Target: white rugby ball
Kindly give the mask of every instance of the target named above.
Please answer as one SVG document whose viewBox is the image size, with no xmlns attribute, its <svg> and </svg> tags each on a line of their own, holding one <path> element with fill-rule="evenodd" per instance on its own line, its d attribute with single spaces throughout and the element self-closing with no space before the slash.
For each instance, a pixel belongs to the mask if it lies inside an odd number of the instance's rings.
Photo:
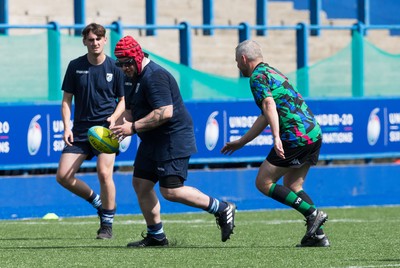
<svg viewBox="0 0 400 268">
<path fill-rule="evenodd" d="M 117 139 L 113 137 L 113 134 L 111 130 L 105 127 L 101 126 L 92 126 L 88 131 L 88 138 L 90 143 L 93 148 L 103 153 L 107 153 L 110 154 L 118 152 L 119 148 L 119 143 Z"/>
</svg>

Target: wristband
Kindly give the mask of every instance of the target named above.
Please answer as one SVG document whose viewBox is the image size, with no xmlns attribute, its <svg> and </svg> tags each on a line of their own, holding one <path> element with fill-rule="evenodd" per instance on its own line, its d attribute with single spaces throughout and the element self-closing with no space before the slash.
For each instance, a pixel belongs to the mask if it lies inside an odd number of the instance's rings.
<svg viewBox="0 0 400 268">
<path fill-rule="evenodd" d="M 133 122 L 131 128 L 132 132 L 132 136 L 133 135 L 137 133 L 135 126 L 135 122 Z"/>
</svg>

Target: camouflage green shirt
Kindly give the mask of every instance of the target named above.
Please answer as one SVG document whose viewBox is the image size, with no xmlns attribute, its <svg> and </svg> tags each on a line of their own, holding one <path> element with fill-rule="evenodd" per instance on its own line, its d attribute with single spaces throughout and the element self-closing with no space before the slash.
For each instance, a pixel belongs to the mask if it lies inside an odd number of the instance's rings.
<svg viewBox="0 0 400 268">
<path fill-rule="evenodd" d="M 298 147 L 313 143 L 322 137 L 321 129 L 313 114 L 294 85 L 289 82 L 288 78 L 279 71 L 265 63 L 260 63 L 254 70 L 250 78 L 250 86 L 255 102 L 262 112 L 262 101 L 267 97 L 273 97 L 276 104 L 279 118 L 280 136 L 282 141 L 286 143 L 291 147 Z"/>
</svg>

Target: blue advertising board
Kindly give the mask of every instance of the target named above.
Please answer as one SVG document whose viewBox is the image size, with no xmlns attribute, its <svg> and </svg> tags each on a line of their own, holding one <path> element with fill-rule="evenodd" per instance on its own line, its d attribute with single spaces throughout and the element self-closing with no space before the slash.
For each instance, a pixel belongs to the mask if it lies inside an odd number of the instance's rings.
<svg viewBox="0 0 400 268">
<path fill-rule="evenodd" d="M 307 104 L 313 112 L 322 128 L 323 136 L 323 144 L 320 158 L 325 160 L 338 159 L 393 157 L 400 157 L 400 99 L 396 99 L 345 99 L 307 100 Z M 241 102 L 230 102 L 189 104 L 188 106 L 194 117 L 196 135 L 199 152 L 192 160 L 207 160 L 211 162 L 263 160 L 272 147 L 273 141 L 269 126 L 258 137 L 230 157 L 221 157 L 220 150 L 225 142 L 236 140 L 246 133 L 261 112 L 251 100 Z"/>
<path fill-rule="evenodd" d="M 60 105 L 52 104 L 33 105 L 8 105 L 0 106 L 0 169 L 17 169 L 40 168 L 52 168 L 57 167 L 61 152 L 65 145 L 63 138 L 64 126 L 61 118 Z M 129 137 L 120 143 L 120 153 L 118 157 L 119 165 L 133 164 L 131 163 L 137 147 L 137 137 Z M 95 166 L 96 158 L 84 163 L 84 167 Z"/>
<path fill-rule="evenodd" d="M 395 99 L 346 99 L 306 100 L 322 128 L 323 134 L 323 143 L 320 159 L 339 159 L 389 157 L 400 157 L 400 98 Z M 9 105 L 0 105 L 0 169 L 15 169 L 56 167 L 64 144 L 62 139 L 63 129 L 59 104 L 51 104 Z M 252 101 L 239 101 L 237 102 L 211 102 L 187 103 L 187 107 L 193 118 L 198 149 L 198 153 L 192 156 L 191 162 L 204 164 L 213 163 L 262 161 L 272 147 L 273 141 L 270 131 L 268 127 L 255 139 L 231 156 L 221 155 L 220 150 L 226 142 L 240 138 L 249 129 L 261 112 Z M 125 139 L 120 145 L 120 153 L 116 161 L 116 166 L 132 165 L 136 153 L 136 149 L 140 141 L 136 135 Z M 86 162 L 84 166 L 95 166 L 95 159 Z"/>
</svg>

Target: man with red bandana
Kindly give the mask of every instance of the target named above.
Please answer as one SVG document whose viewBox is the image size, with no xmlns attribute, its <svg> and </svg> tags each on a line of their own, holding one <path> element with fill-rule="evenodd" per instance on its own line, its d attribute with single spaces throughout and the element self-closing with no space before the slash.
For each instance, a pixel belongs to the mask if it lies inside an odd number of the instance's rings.
<svg viewBox="0 0 400 268">
<path fill-rule="evenodd" d="M 88 201 L 96 209 L 100 219 L 100 228 L 97 235 L 97 239 L 112 239 L 112 226 L 116 207 L 115 200 L 116 191 L 113 179 L 113 171 L 116 154 L 108 154 L 102 153 L 92 148 L 88 140 L 87 132 L 90 127 L 98 125 L 111 128 L 125 110 L 124 89 L 124 74 L 115 65 L 115 61 L 110 57 L 104 54 L 103 50 L 107 41 L 105 28 L 101 25 L 92 22 L 82 30 L 83 42 L 87 49 L 87 54 L 73 60 L 69 63 L 62 86 L 63 93 L 62 106 L 62 118 L 64 125 L 64 141 L 66 145 L 60 159 L 56 179 L 62 186 L 76 195 Z M 100 186 L 100 196 L 84 182 L 74 176 L 86 158 L 89 160 L 97 155 L 97 169 Z M 75 104 L 74 109 L 74 123 L 71 131 L 71 111 L 73 99 Z"/>
<path fill-rule="evenodd" d="M 126 36 L 117 43 L 114 52 L 117 59 L 117 66 L 120 66 L 130 81 L 131 92 L 126 94 L 126 109 L 122 125 L 113 126 L 112 130 L 120 138 L 137 133 L 141 140 L 134 163 L 133 184 L 141 210 L 147 225 L 147 233 L 142 240 L 129 243 L 128 247 L 168 246 L 169 242 L 164 232 L 160 214 L 160 204 L 154 189 L 155 183 L 159 183 L 160 192 L 165 199 L 201 209 L 215 215 L 217 223 L 221 230 L 221 239 L 224 243 L 233 232 L 236 206 L 232 203 L 222 201 L 207 195 L 192 187 L 184 186 L 188 173 L 188 167 L 190 156 L 197 152 L 192 119 L 183 102 L 176 80 L 168 71 L 149 59 L 143 52 L 139 43 L 132 36 Z"/>
<path fill-rule="evenodd" d="M 312 200 L 303 189 L 303 183 L 311 165 L 317 165 L 322 139 L 321 129 L 313 114 L 298 91 L 285 75 L 276 69 L 263 62 L 262 50 L 257 42 L 250 40 L 245 40 L 236 47 L 236 58 L 237 66 L 245 77 L 250 77 L 250 86 L 255 102 L 260 109 L 261 113 L 248 132 L 236 141 L 227 142 L 220 152 L 224 154 L 231 154 L 255 138 L 270 124 L 274 145 L 266 159 L 260 167 L 256 180 L 256 185 L 259 191 L 277 201 L 294 208 L 306 218 L 306 233 L 298 246 L 303 247 L 326 247 L 330 244 L 321 227 L 328 217 L 326 213 L 316 208 Z M 276 184 L 283 175 L 283 185 Z"/>
</svg>

